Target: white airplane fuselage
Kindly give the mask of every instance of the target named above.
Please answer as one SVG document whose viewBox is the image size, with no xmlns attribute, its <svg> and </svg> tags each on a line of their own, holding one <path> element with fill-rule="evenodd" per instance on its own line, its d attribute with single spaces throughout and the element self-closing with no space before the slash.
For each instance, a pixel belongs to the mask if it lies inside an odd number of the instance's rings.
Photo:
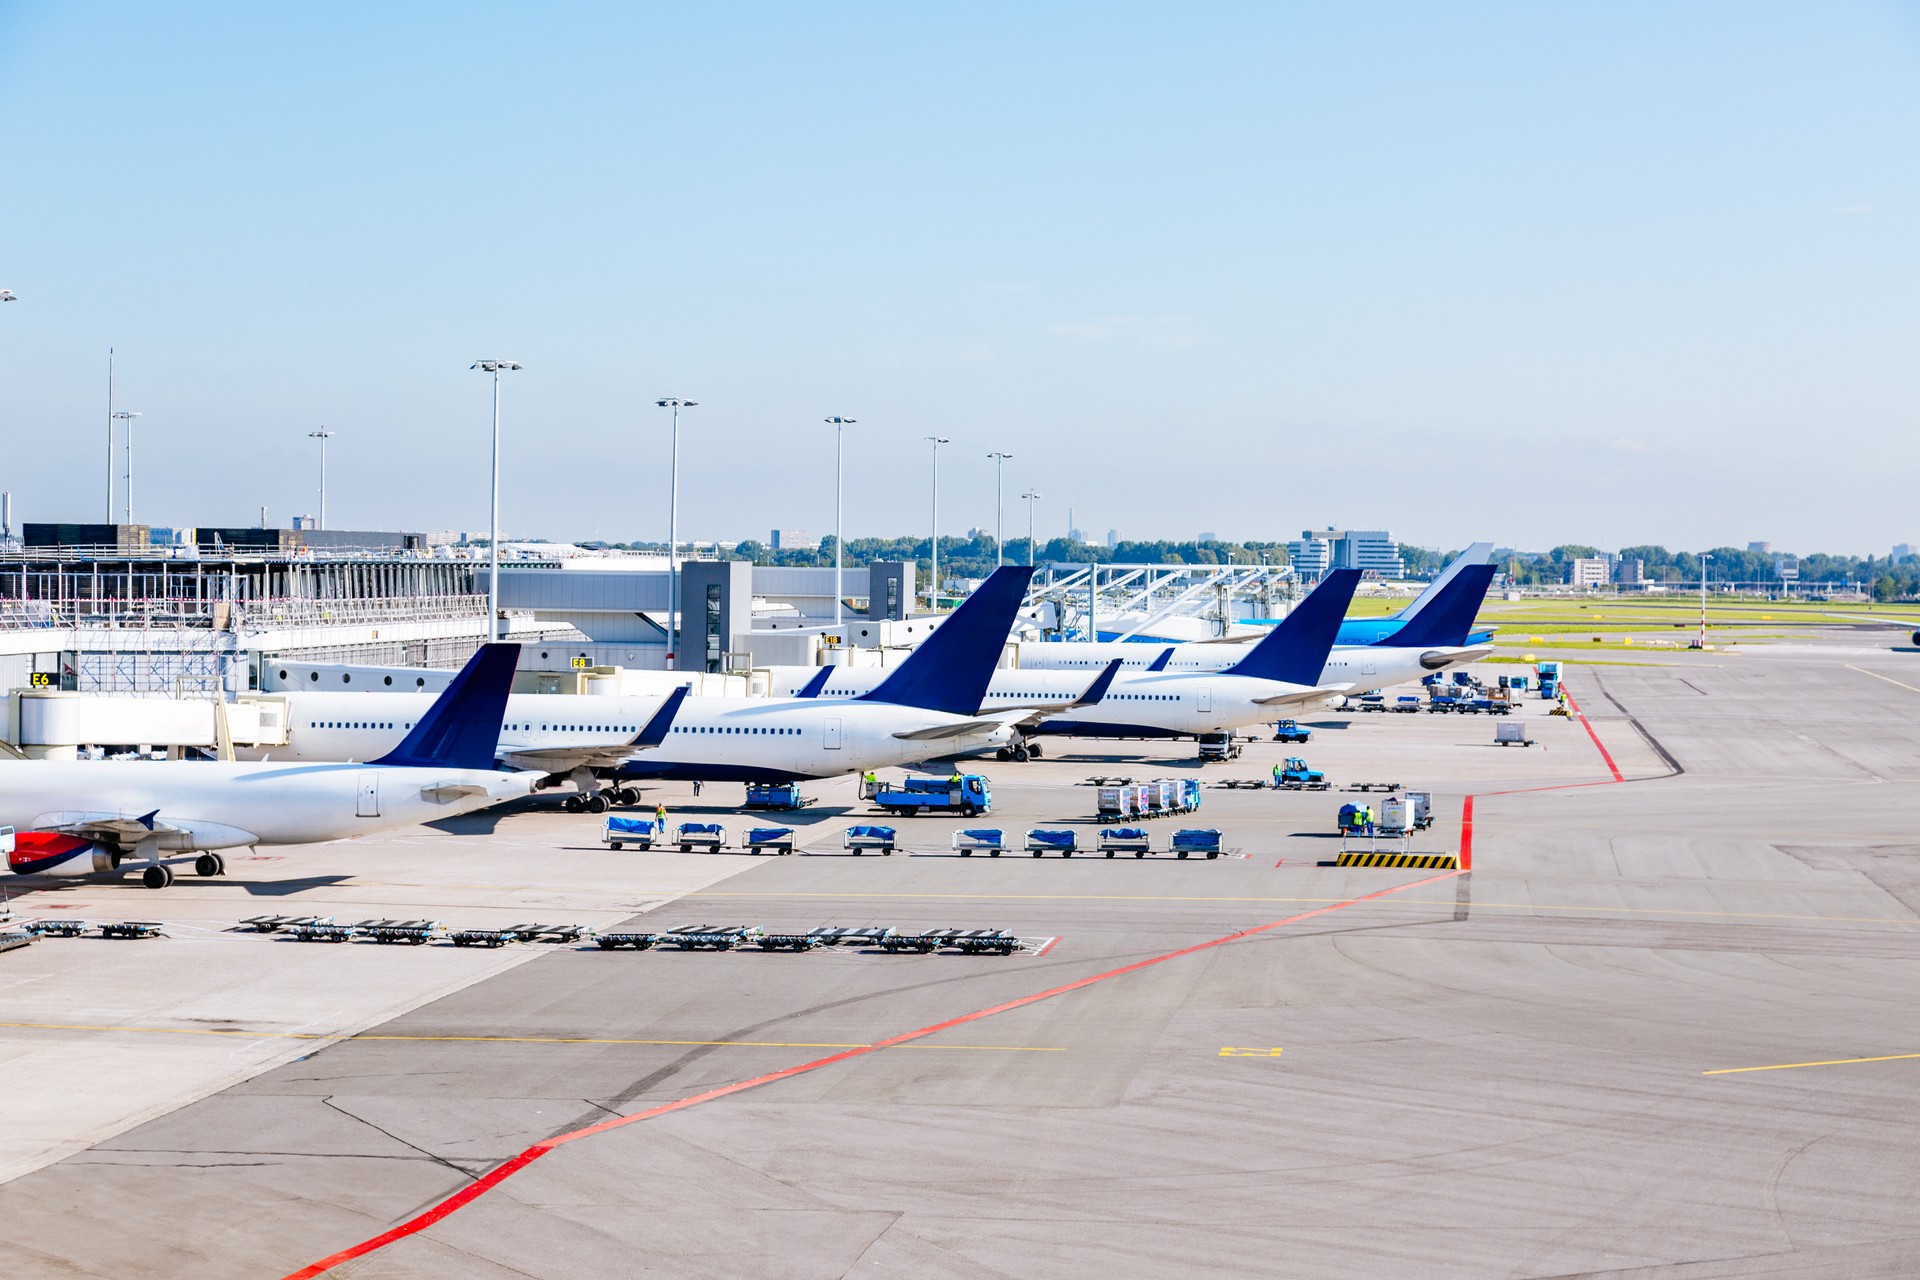
<svg viewBox="0 0 1920 1280">
<path fill-rule="evenodd" d="M 23 851 L 11 864 L 16 871 L 79 874 L 108 868 L 94 864 L 93 853 L 111 847 L 151 854 L 219 851 L 236 847 L 318 843 L 456 815 L 526 794 L 536 774 L 434 767 L 327 764 L 167 761 L 20 761 L 0 765 L 0 822 L 23 834 L 63 829 L 84 822 L 116 822 L 136 828 L 132 837 L 108 842 L 75 836 L 45 846 L 36 860 Z M 152 832 L 141 836 L 138 820 L 151 817 Z"/>
<path fill-rule="evenodd" d="M 990 728 L 939 740 L 899 738 L 895 734 L 964 728 L 972 718 L 879 702 L 781 698 L 687 698 L 659 747 L 637 750 L 617 774 L 626 780 L 777 781 L 831 777 L 999 745 L 1008 735 Z M 375 693 L 290 693 L 289 744 L 262 750 L 276 760 L 347 760 L 375 758 L 395 746 L 431 701 L 430 695 Z M 525 694 L 509 698 L 501 733 L 501 752 L 629 741 L 660 705 L 655 696 Z"/>
<path fill-rule="evenodd" d="M 1144 670 L 1172 648 L 1173 652 L 1164 669 L 1167 674 L 1221 672 L 1241 661 L 1249 650 L 1245 644 L 1152 645 L 1129 642 L 1104 642 L 1091 644 L 1068 643 L 1021 646 L 1019 672 L 1046 671 L 1083 672 L 1089 677 L 1115 659 L 1122 660 L 1122 673 Z M 1492 651 L 1489 646 L 1435 646 L 1419 647 L 1349 646 L 1332 649 L 1323 668 L 1319 684 L 1352 684 L 1355 692 L 1415 681 L 1431 673 L 1478 660 Z"/>
</svg>

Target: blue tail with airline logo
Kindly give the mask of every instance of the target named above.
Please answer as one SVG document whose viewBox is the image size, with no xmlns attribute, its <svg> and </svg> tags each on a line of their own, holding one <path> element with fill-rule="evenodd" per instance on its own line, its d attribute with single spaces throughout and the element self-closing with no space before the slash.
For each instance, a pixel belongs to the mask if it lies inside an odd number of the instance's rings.
<svg viewBox="0 0 1920 1280">
<path fill-rule="evenodd" d="M 1397 630 L 1374 643 L 1381 646 L 1408 647 L 1439 646 L 1463 646 L 1469 643 L 1472 630 L 1496 569 L 1492 564 L 1467 565 L 1414 615 Z"/>
<path fill-rule="evenodd" d="M 1296 606 L 1270 633 L 1261 639 L 1241 661 L 1223 673 L 1312 687 L 1318 685 L 1341 623 L 1361 576 L 1358 569 L 1337 569 L 1328 573 L 1309 595 Z"/>
<path fill-rule="evenodd" d="M 490 643 L 482 646 L 428 709 L 423 717 L 393 750 L 370 764 L 400 767 L 435 767 L 482 770 L 495 768 L 500 732 L 520 649 L 518 643 Z"/>
<path fill-rule="evenodd" d="M 913 707 L 960 716 L 977 715 L 1035 570 L 1024 566 L 1000 567 L 923 641 L 880 685 L 859 697 L 865 700 Z"/>
</svg>

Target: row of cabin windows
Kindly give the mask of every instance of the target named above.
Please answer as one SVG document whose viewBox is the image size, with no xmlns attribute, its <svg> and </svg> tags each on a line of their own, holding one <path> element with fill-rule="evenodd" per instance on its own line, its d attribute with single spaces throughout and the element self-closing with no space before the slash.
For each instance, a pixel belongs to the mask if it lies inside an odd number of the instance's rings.
<svg viewBox="0 0 1920 1280">
<path fill-rule="evenodd" d="M 316 722 L 308 724 L 310 728 L 349 729 L 395 729 L 399 728 L 410 729 L 414 726 L 410 722 L 403 724 L 396 722 Z"/>
<path fill-rule="evenodd" d="M 800 734 L 801 730 L 797 728 L 773 727 L 762 727 L 752 728 L 709 726 L 675 726 L 671 731 L 677 733 L 704 734 L 708 735 L 719 734 L 737 735 L 741 734 L 786 736 Z"/>
</svg>

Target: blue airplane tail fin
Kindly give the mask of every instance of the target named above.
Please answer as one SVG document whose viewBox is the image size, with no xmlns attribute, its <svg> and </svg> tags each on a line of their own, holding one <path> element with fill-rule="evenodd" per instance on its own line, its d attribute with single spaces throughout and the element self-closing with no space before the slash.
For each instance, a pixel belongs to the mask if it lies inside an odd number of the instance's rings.
<svg viewBox="0 0 1920 1280">
<path fill-rule="evenodd" d="M 1484 601 L 1495 570 L 1490 563 L 1465 567 L 1396 631 L 1375 644 L 1394 647 L 1459 646 L 1467 644 L 1478 612 Z"/>
<path fill-rule="evenodd" d="M 480 648 L 399 744 L 371 764 L 404 767 L 440 767 L 466 769 L 494 769 L 496 762 L 500 732 L 520 648 L 518 643 L 489 643 Z"/>
<path fill-rule="evenodd" d="M 809 679 L 804 686 L 793 695 L 795 698 L 810 699 L 819 697 L 834 672 L 834 666 L 830 664 L 821 668 L 817 674 Z"/>
<path fill-rule="evenodd" d="M 977 715 L 993 673 L 1035 570 L 1024 566 L 1000 567 L 880 684 L 860 697 L 866 700 L 913 707 L 960 716 Z"/>
<path fill-rule="evenodd" d="M 1360 570 L 1338 569 L 1329 572 L 1308 596 L 1250 650 L 1242 660 L 1223 673 L 1308 686 L 1317 686 L 1340 626 L 1360 578 Z"/>
</svg>

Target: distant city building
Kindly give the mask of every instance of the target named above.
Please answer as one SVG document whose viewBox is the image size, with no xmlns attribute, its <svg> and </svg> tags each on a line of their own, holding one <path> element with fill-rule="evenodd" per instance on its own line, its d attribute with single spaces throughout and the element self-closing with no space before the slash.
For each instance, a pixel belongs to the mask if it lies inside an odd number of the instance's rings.
<svg viewBox="0 0 1920 1280">
<path fill-rule="evenodd" d="M 1615 584 L 1628 586 L 1641 585 L 1645 582 L 1645 560 L 1640 558 L 1615 558 L 1612 579 Z"/>
<path fill-rule="evenodd" d="M 1574 558 L 1568 562 L 1567 582 L 1577 588 L 1592 588 L 1606 585 L 1612 580 L 1613 566 L 1611 557 L 1599 556 Z"/>
<path fill-rule="evenodd" d="M 1747 552 L 1757 554 L 1766 555 L 1771 553 L 1771 541 L 1752 541 L 1747 544 Z"/>
<path fill-rule="evenodd" d="M 1913 544 L 1901 543 L 1893 545 L 1891 552 L 1892 558 L 1897 561 L 1915 554 Z"/>
<path fill-rule="evenodd" d="M 1117 546 L 1119 541 L 1119 535 L 1117 529 L 1110 529 L 1107 531 L 1105 544 L 1107 548 L 1111 550 Z"/>
<path fill-rule="evenodd" d="M 1078 528 L 1070 528 L 1068 532 L 1068 538 L 1070 542 L 1077 544 L 1085 542 L 1086 539 L 1082 530 Z"/>
<path fill-rule="evenodd" d="M 1304 530 L 1301 543 L 1289 543 L 1289 551 L 1302 574 L 1324 572 L 1326 568 L 1350 568 L 1373 572 L 1382 577 L 1397 578 L 1405 575 L 1404 564 L 1390 532 L 1385 530 L 1341 530 L 1330 527 L 1323 530 Z M 1303 567 L 1300 548 L 1312 541 L 1324 542 L 1328 548 L 1328 562 L 1317 571 Z"/>
<path fill-rule="evenodd" d="M 1309 535 L 1302 540 L 1287 543 L 1290 562 L 1296 573 L 1303 578 L 1316 578 L 1325 574 L 1331 566 L 1332 551 L 1331 544 L 1325 539 Z"/>
<path fill-rule="evenodd" d="M 1201 531 L 1198 535 L 1198 542 L 1205 543 L 1215 542 L 1219 540 L 1216 533 L 1212 531 Z"/>
<path fill-rule="evenodd" d="M 809 531 L 797 529 L 784 529 L 776 528 L 771 530 L 771 548 L 775 550 L 817 550 L 821 543 Z"/>
</svg>

